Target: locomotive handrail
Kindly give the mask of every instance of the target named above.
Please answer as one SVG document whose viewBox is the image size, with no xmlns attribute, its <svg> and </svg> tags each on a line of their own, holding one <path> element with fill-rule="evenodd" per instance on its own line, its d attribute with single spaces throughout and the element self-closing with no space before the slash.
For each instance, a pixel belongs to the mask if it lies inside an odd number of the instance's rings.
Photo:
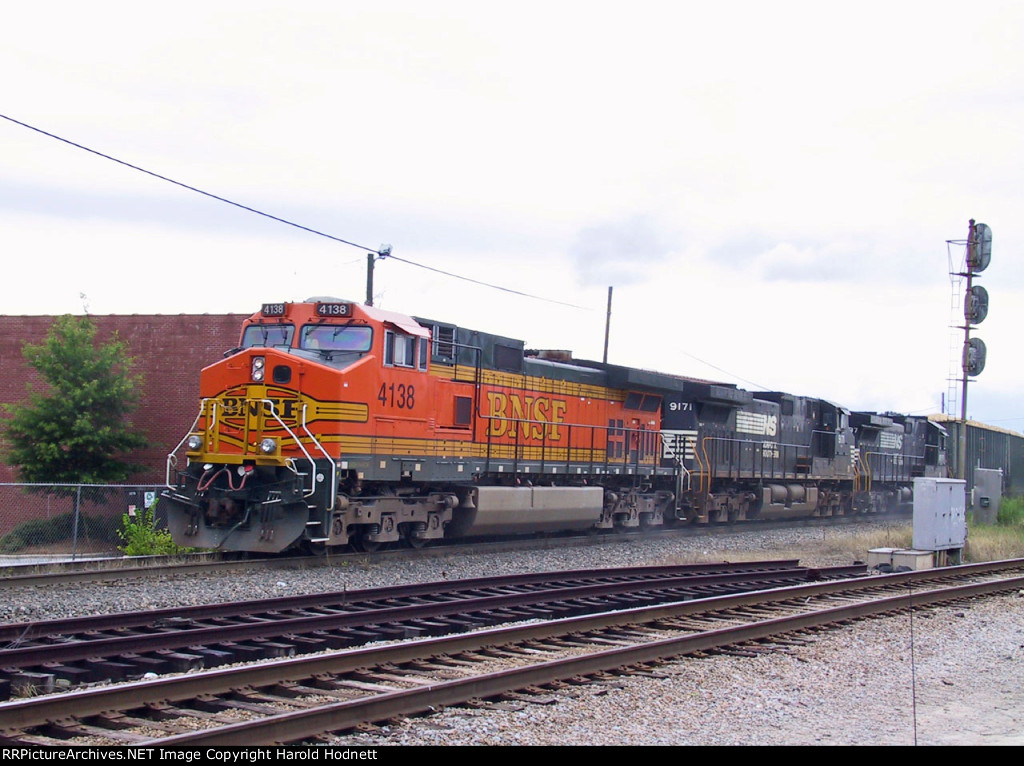
<svg viewBox="0 0 1024 766">
<path fill-rule="evenodd" d="M 704 475 L 708 472 L 704 462 L 701 458 L 700 450 L 704 446 L 698 444 L 696 438 L 694 440 L 694 460 L 696 461 L 698 469 L 698 493 L 703 492 L 703 485 Z"/>
<path fill-rule="evenodd" d="M 702 475 L 699 489 L 699 493 L 706 497 L 710 494 L 711 478 L 712 469 L 711 471 L 712 462 L 708 452 L 707 443 L 715 437 L 705 436 L 701 441 L 701 448 L 704 458 L 703 464 L 706 468 Z"/>
<path fill-rule="evenodd" d="M 482 385 L 482 359 L 483 351 L 482 347 L 468 344 L 463 344 L 455 342 L 453 337 L 451 344 L 453 351 L 452 358 L 452 380 L 458 383 L 459 379 L 458 369 L 459 365 L 458 349 L 466 349 L 475 352 L 474 374 L 472 381 L 474 388 L 474 399 L 473 410 L 478 417 L 483 417 L 480 411 L 480 392 Z M 472 432 L 472 441 L 477 442 L 477 420 L 473 417 L 471 426 Z M 432 338 L 431 342 L 436 343 Z"/>
<path fill-rule="evenodd" d="M 877 456 L 882 457 L 880 469 L 881 476 L 878 478 L 882 481 L 899 481 L 907 478 L 899 474 L 896 469 L 896 465 L 898 462 L 904 465 L 909 466 L 925 463 L 925 455 L 908 455 L 901 453 L 889 453 L 877 451 L 869 451 L 863 454 L 870 456 Z M 886 463 L 892 470 L 887 479 L 885 473 Z M 868 461 L 869 474 L 870 476 L 870 461 Z M 891 461 L 886 459 L 891 457 Z"/>
<path fill-rule="evenodd" d="M 195 430 L 200 420 L 209 408 L 209 421 L 204 428 L 204 433 L 216 432 L 218 403 L 215 399 L 205 398 L 201 400 L 200 409 L 190 429 L 172 451 L 168 453 L 165 474 L 165 484 L 169 489 L 173 489 L 171 482 L 171 472 L 177 465 L 176 453 Z M 317 481 L 315 461 L 293 430 L 286 425 L 277 412 L 273 401 L 269 399 L 258 399 L 260 403 L 266 407 L 264 413 L 268 412 L 295 443 L 312 466 L 310 491 L 304 493 L 304 497 L 310 497 L 315 493 Z M 316 438 L 309 429 L 306 420 L 308 405 L 302 405 L 302 429 L 330 463 L 332 475 L 332 486 L 335 479 L 336 466 L 321 443 Z M 334 494 L 329 492 L 330 496 L 328 511 L 333 510 L 334 504 Z M 297 470 L 289 464 L 290 470 L 297 474 Z"/>
<path fill-rule="evenodd" d="M 677 461 L 676 467 L 678 470 L 677 475 L 681 480 L 685 477 L 685 488 L 688 492 L 692 486 L 692 473 L 683 465 L 682 461 Z M 683 488 L 683 480 L 678 483 L 679 490 Z M 677 490 L 677 495 L 679 491 Z"/>
<path fill-rule="evenodd" d="M 168 489 L 174 489 L 170 482 L 170 476 L 172 468 L 176 468 L 177 463 L 176 454 L 181 447 L 186 441 L 190 435 L 195 432 L 197 424 L 202 416 L 207 403 L 210 400 L 205 398 L 201 400 L 200 409 L 192 425 L 173 450 L 168 453 L 165 470 L 165 484 Z"/>
<path fill-rule="evenodd" d="M 718 436 L 705 436 L 701 441 L 701 447 L 705 460 L 706 470 L 702 475 L 699 491 L 706 494 L 710 493 L 714 464 L 708 450 L 708 443 L 721 444 L 751 445 L 755 446 L 764 444 L 764 440 L 748 439 L 741 439 Z M 808 445 L 771 441 L 781 450 L 792 450 L 795 457 L 801 456 L 801 454 L 810 455 L 812 447 Z M 781 471 L 772 466 L 770 478 L 778 478 L 784 480 L 788 478 L 798 478 L 795 470 L 791 473 L 786 470 L 784 457 L 782 458 L 770 458 L 773 464 L 777 461 L 781 461 L 782 465 Z M 742 468 L 742 454 L 735 462 L 737 479 Z M 730 449 L 729 473 L 731 477 L 734 463 L 731 459 L 733 453 Z M 751 458 L 751 472 L 755 469 L 754 461 L 755 457 L 752 453 Z M 702 462 L 697 454 L 698 463 Z M 705 488 L 704 475 L 707 479 Z M 762 451 L 762 466 L 764 460 Z"/>
<path fill-rule="evenodd" d="M 595 445 L 595 429 L 591 428 L 590 431 L 590 437 L 589 460 L 588 473 L 593 474 L 594 472 L 594 455 L 596 450 Z M 606 451 L 606 458 L 607 456 L 607 449 Z"/>
<path fill-rule="evenodd" d="M 485 462 L 485 473 L 491 470 L 490 461 L 499 459 L 494 454 L 499 447 L 508 447 L 512 451 L 509 459 L 513 461 L 513 473 L 517 473 L 520 461 L 538 462 L 544 467 L 548 462 L 559 463 L 565 462 L 567 471 L 572 464 L 574 450 L 585 450 L 587 454 L 588 472 L 592 473 L 599 450 L 595 443 L 595 435 L 601 431 L 608 433 L 612 431 L 621 432 L 627 439 L 623 444 L 623 453 L 620 459 L 609 459 L 609 450 L 605 448 L 603 460 L 596 460 L 607 474 L 610 466 L 620 465 L 625 468 L 631 467 L 639 473 L 641 467 L 657 472 L 659 459 L 656 440 L 650 439 L 657 433 L 652 430 L 561 422 L 556 425 L 566 428 L 566 447 L 548 446 L 546 427 L 553 425 L 550 421 L 480 415 L 481 420 L 488 421 Z M 518 425 L 539 425 L 545 427 L 538 445 L 532 446 L 521 441 L 522 428 L 516 428 L 514 440 L 510 443 L 496 443 L 490 425 L 494 421 Z M 586 429 L 590 435 L 590 447 L 574 448 L 572 441 L 573 429 Z M 539 458 L 530 459 L 525 456 L 528 449 L 540 450 Z M 565 461 L 549 456 L 552 452 L 557 455 L 560 450 L 565 450 Z M 629 437 L 637 436 L 637 449 L 630 449 Z"/>
<path fill-rule="evenodd" d="M 825 458 L 830 460 L 834 459 L 837 446 L 837 437 L 840 432 L 838 428 L 835 430 L 825 430 L 821 428 L 812 428 L 811 433 L 812 439 L 811 446 L 813 450 L 815 436 L 828 436 L 836 439 L 830 446 L 828 453 L 819 455 L 819 457 Z M 819 439 L 818 445 L 822 445 L 822 440 Z"/>
<path fill-rule="evenodd" d="M 864 461 L 864 454 L 858 449 L 854 469 L 854 487 L 855 491 L 870 491 L 870 485 L 871 481 L 870 468 Z"/>
<path fill-rule="evenodd" d="M 324 456 L 327 460 L 331 467 L 331 489 L 328 493 L 329 497 L 329 502 L 326 511 L 330 512 L 334 510 L 336 498 L 337 476 L 337 465 L 327 452 L 323 446 L 315 436 L 308 428 L 307 417 L 308 405 L 304 404 L 302 408 L 302 428 Z M 314 480 L 315 479 L 316 465 L 313 461 Z"/>
<path fill-rule="evenodd" d="M 867 470 L 866 472 L 868 479 L 868 488 L 869 492 L 874 480 L 874 472 L 871 459 L 872 456 L 880 456 L 884 458 L 878 461 L 879 477 L 879 481 L 885 481 L 884 475 L 886 462 L 884 457 L 888 454 L 876 451 L 865 451 L 863 454 L 865 458 L 865 462 Z"/>
<path fill-rule="evenodd" d="M 273 401 L 269 399 L 261 399 L 260 402 L 265 405 L 269 405 L 269 413 L 281 427 L 293 440 L 311 465 L 311 484 L 309 492 L 305 492 L 303 496 L 308 498 L 316 492 L 317 474 L 315 461 L 302 443 L 300 438 L 288 427 L 277 413 Z M 332 464 L 332 481 L 333 479 L 333 462 L 320 443 L 307 428 L 305 421 L 306 405 L 303 405 L 302 428 L 325 457 Z M 331 507 L 326 510 L 333 510 L 333 492 L 331 499 Z M 288 466 L 294 473 L 298 473 L 292 465 Z"/>
</svg>

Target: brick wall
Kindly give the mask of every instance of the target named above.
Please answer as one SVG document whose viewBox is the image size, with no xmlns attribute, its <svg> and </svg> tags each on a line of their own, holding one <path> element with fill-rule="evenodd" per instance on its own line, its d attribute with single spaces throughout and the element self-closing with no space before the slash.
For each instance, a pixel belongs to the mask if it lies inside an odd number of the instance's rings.
<svg viewBox="0 0 1024 766">
<path fill-rule="evenodd" d="M 143 472 L 130 478 L 131 483 L 163 483 L 166 453 L 175 446 L 193 422 L 198 410 L 199 372 L 205 366 L 220 359 L 225 351 L 237 345 L 243 315 L 124 315 L 90 316 L 97 328 L 97 342 L 107 343 L 115 332 L 128 346 L 135 359 L 134 371 L 144 376 L 141 402 L 133 417 L 134 424 L 147 439 L 149 445 L 132 456 L 133 461 L 146 466 Z M 54 316 L 0 316 L 0 404 L 27 400 L 26 381 L 31 382 L 36 390 L 44 391 L 45 387 L 34 370 L 26 366 L 21 351 L 24 342 L 36 343 L 44 339 Z M 18 481 L 15 472 L 8 465 L 0 464 L 0 482 Z"/>
</svg>

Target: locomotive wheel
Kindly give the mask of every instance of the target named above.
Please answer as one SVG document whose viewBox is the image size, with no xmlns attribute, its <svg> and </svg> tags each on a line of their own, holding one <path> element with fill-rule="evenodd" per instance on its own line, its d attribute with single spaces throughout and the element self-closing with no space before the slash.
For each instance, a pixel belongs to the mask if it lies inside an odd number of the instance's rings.
<svg viewBox="0 0 1024 766">
<path fill-rule="evenodd" d="M 404 545 L 412 549 L 420 549 L 426 546 L 429 542 L 428 538 L 417 537 L 413 536 L 414 528 L 413 524 L 402 525 L 402 531 L 401 538 Z"/>
<path fill-rule="evenodd" d="M 303 550 L 312 555 L 318 557 L 324 557 L 327 553 L 327 547 L 325 543 L 305 541 L 302 546 Z"/>
<path fill-rule="evenodd" d="M 354 548 L 358 551 L 366 553 L 373 553 L 381 549 L 385 544 L 379 541 L 374 541 L 367 539 L 365 531 L 354 538 L 352 543 Z"/>
</svg>

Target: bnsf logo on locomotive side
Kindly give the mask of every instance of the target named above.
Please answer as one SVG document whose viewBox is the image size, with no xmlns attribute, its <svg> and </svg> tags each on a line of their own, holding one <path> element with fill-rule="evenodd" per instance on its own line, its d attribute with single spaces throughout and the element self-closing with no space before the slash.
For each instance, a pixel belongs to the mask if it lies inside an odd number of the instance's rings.
<svg viewBox="0 0 1024 766">
<path fill-rule="evenodd" d="M 518 395 L 492 391 L 487 393 L 491 419 L 487 435 L 515 438 L 517 434 L 517 426 L 522 425 L 521 436 L 525 438 L 560 440 L 562 431 L 555 425 L 564 422 L 564 415 L 567 405 L 565 401 L 543 397 L 522 397 Z M 540 422 L 534 423 L 515 423 L 523 420 Z"/>
<path fill-rule="evenodd" d="M 225 417 L 235 417 L 248 415 L 253 416 L 259 414 L 261 406 L 265 415 L 271 415 L 271 405 L 274 412 L 284 420 L 295 420 L 298 401 L 294 399 L 277 399 L 273 398 L 268 401 L 251 400 L 244 398 L 226 397 L 220 400 L 221 411 Z"/>
</svg>

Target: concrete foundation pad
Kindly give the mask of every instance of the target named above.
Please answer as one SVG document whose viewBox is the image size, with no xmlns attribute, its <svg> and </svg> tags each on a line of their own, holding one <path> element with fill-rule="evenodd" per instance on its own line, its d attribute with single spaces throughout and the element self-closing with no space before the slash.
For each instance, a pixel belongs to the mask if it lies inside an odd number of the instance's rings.
<svg viewBox="0 0 1024 766">
<path fill-rule="evenodd" d="M 905 568 L 916 571 L 930 569 L 935 567 L 935 552 L 910 549 L 888 548 L 876 548 L 868 551 L 867 564 L 870 570 L 884 564 L 890 566 L 894 569 Z"/>
</svg>

